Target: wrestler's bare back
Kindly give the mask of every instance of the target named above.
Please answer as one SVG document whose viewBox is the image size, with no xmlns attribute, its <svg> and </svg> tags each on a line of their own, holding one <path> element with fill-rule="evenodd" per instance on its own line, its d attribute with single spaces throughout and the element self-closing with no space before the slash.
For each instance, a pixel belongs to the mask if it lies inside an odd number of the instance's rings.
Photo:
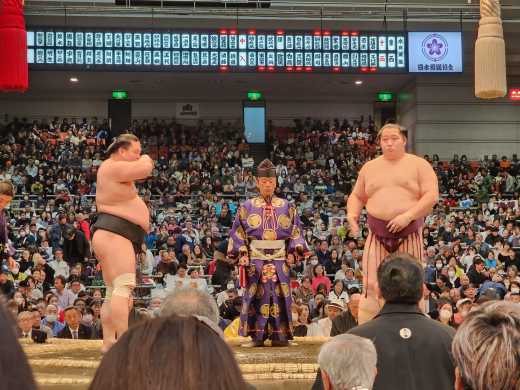
<svg viewBox="0 0 520 390">
<path fill-rule="evenodd" d="M 96 203 L 98 212 L 103 212 L 123 218 L 142 227 L 147 232 L 149 231 L 150 215 L 148 208 L 144 202 L 139 196 L 135 186 L 134 181 L 122 182 L 112 174 L 114 166 L 110 165 L 118 163 L 107 158 L 101 165 L 97 174 Z"/>
<path fill-rule="evenodd" d="M 406 154 L 398 160 L 390 160 L 386 159 L 382 156 L 368 162 L 364 165 L 360 173 L 364 188 L 359 188 L 364 194 L 367 212 L 378 219 L 389 221 L 415 206 L 421 197 L 424 189 L 421 188 L 420 176 L 426 176 L 426 170 L 431 170 L 431 166 L 423 159 L 411 154 Z"/>
</svg>

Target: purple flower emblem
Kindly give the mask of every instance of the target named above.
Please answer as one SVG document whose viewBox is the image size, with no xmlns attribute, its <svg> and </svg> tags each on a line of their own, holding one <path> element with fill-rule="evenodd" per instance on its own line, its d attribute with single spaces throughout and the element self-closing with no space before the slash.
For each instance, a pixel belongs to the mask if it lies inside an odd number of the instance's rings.
<svg viewBox="0 0 520 390">
<path fill-rule="evenodd" d="M 434 55 L 441 55 L 441 50 L 444 46 L 442 42 L 436 41 L 438 40 L 434 38 L 431 43 L 428 43 L 427 46 L 429 50 L 429 54 L 433 56 Z"/>
<path fill-rule="evenodd" d="M 432 33 L 425 38 L 422 43 L 422 52 L 426 59 L 435 62 L 440 62 L 445 58 L 448 53 L 448 41 L 440 34 L 436 33 Z"/>
</svg>

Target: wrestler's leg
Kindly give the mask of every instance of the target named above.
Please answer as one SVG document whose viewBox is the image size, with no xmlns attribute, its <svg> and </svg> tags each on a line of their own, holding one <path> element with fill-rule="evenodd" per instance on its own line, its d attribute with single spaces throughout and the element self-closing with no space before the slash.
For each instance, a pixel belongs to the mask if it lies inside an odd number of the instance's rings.
<svg viewBox="0 0 520 390">
<path fill-rule="evenodd" d="M 106 289 L 105 292 L 105 297 L 101 309 L 101 317 L 103 333 L 103 344 L 102 351 L 106 352 L 116 341 L 116 337 L 114 325 L 112 321 L 111 308 L 111 300 L 113 288 L 110 276 L 108 262 L 110 261 L 108 249 L 109 242 L 105 235 L 106 231 L 97 230 L 92 238 L 92 247 L 95 255 L 101 265 L 103 278 Z"/>
<path fill-rule="evenodd" d="M 363 282 L 365 291 L 360 301 L 358 323 L 361 324 L 369 321 L 376 315 L 385 303 L 377 298 L 377 270 L 382 261 L 388 256 L 388 253 L 381 243 L 370 233 L 366 241 L 363 256 Z M 397 251 L 410 254 L 422 264 L 423 247 L 422 240 L 422 228 L 418 232 L 410 234 L 407 238 L 402 241 Z M 418 306 L 424 309 L 424 303 L 422 299 Z"/>
<path fill-rule="evenodd" d="M 105 276 L 103 276 L 105 280 L 106 292 L 106 296 L 101 308 L 101 318 L 103 330 L 103 351 L 107 351 L 110 347 L 116 341 L 116 337 L 114 325 L 112 321 L 111 311 L 110 307 L 111 305 L 111 301 L 112 287 L 108 283 Z"/>
<path fill-rule="evenodd" d="M 133 248 L 132 243 L 119 235 L 103 230 L 97 230 L 93 240 L 93 246 L 97 257 L 101 260 L 103 275 L 106 285 L 111 287 L 113 290 L 112 298 L 107 302 L 104 312 L 106 317 L 108 328 L 108 333 L 105 338 L 105 323 L 103 322 L 104 349 L 108 348 L 128 329 L 128 317 L 130 308 L 131 300 L 128 294 L 121 294 L 121 289 L 116 285 L 119 277 L 123 275 L 135 274 L 135 254 Z M 135 277 L 133 282 L 135 286 Z"/>
<path fill-rule="evenodd" d="M 365 244 L 362 263 L 363 271 L 363 282 L 364 290 L 360 301 L 359 308 L 358 323 L 362 324 L 369 321 L 379 312 L 384 303 L 377 298 L 377 270 L 383 259 L 387 256 L 387 252 L 375 237 L 370 232 Z"/>
</svg>

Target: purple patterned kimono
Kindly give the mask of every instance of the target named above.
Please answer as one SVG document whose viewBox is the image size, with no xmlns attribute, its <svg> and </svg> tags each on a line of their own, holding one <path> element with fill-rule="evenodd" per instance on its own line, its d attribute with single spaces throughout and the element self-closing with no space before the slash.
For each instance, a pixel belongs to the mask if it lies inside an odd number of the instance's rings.
<svg viewBox="0 0 520 390">
<path fill-rule="evenodd" d="M 261 196 L 248 200 L 242 204 L 237 213 L 230 235 L 228 247 L 228 257 L 237 259 L 244 253 L 249 254 L 250 264 L 246 268 L 247 282 L 243 298 L 243 304 L 241 312 L 239 334 L 243 336 L 251 336 L 254 341 L 262 341 L 268 339 L 279 341 L 284 341 L 292 339 L 291 319 L 291 299 L 289 268 L 286 262 L 288 254 L 294 253 L 297 246 L 301 246 L 304 252 L 309 251 L 304 239 L 300 221 L 295 208 L 289 205 L 286 199 L 273 197 L 269 206 Z"/>
</svg>

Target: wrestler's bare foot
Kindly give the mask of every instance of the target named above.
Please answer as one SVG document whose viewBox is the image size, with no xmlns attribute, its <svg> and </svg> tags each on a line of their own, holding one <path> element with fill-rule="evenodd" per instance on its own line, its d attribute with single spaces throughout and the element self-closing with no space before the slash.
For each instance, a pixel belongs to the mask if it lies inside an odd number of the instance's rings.
<svg viewBox="0 0 520 390">
<path fill-rule="evenodd" d="M 252 341 L 241 345 L 241 347 L 247 348 L 260 347 L 264 347 L 264 341 Z"/>
</svg>

